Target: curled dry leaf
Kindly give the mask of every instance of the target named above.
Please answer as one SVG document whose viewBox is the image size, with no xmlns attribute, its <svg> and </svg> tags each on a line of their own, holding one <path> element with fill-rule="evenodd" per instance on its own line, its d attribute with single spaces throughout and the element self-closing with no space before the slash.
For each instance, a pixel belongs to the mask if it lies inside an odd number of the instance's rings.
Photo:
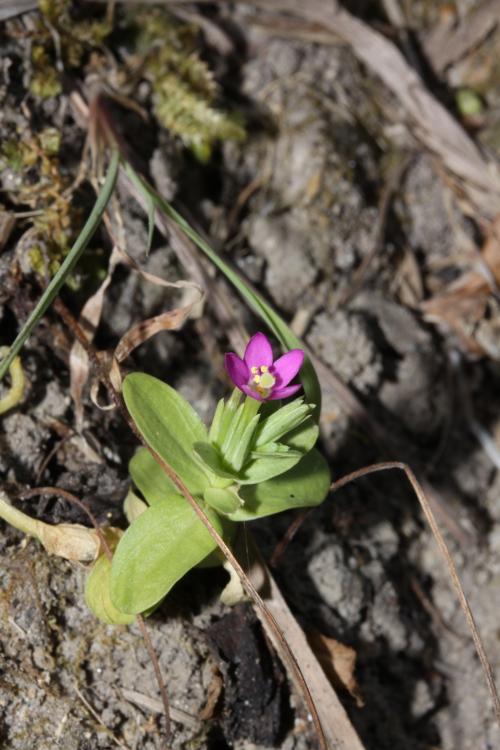
<svg viewBox="0 0 500 750">
<path fill-rule="evenodd" d="M 202 302 L 204 294 L 202 288 L 193 282 L 186 281 L 170 282 L 156 275 L 143 271 L 133 258 L 116 244 L 110 257 L 106 276 L 98 289 L 87 301 L 81 311 L 79 322 L 86 333 L 89 343 L 92 341 L 101 318 L 105 294 L 117 265 L 125 265 L 150 283 L 168 288 L 181 288 L 191 291 L 193 297 L 182 306 L 153 317 L 134 326 L 122 337 L 115 350 L 115 361 L 121 362 L 139 345 L 162 330 L 175 330 L 180 328 L 184 322 Z M 79 342 L 75 340 L 70 355 L 70 389 L 75 407 L 77 429 L 81 428 L 83 421 L 83 404 L 82 400 L 83 390 L 89 375 L 89 361 L 87 353 Z M 94 387 L 92 399 L 97 403 L 97 397 Z"/>
<path fill-rule="evenodd" d="M 186 304 L 186 305 L 150 318 L 139 323 L 131 328 L 120 340 L 115 350 L 115 357 L 120 362 L 124 360 L 134 349 L 157 333 L 163 330 L 176 330 L 180 328 L 193 309 L 201 300 L 201 295 L 197 295 L 195 300 Z"/>
<path fill-rule="evenodd" d="M 141 322 L 132 328 L 123 336 L 115 349 L 115 356 L 118 362 L 122 362 L 136 347 L 162 330 L 175 330 L 180 328 L 188 316 L 190 316 L 203 301 L 204 293 L 199 285 L 190 281 L 184 281 L 170 282 L 142 270 L 135 261 L 123 249 L 117 249 L 121 256 L 121 262 L 136 272 L 148 282 L 168 288 L 184 289 L 192 293 L 184 305 Z"/>
<path fill-rule="evenodd" d="M 6 245 L 8 241 L 16 223 L 16 218 L 14 213 L 6 210 L 0 209 L 0 251 L 2 251 Z"/>
<path fill-rule="evenodd" d="M 224 689 L 224 682 L 220 672 L 215 666 L 212 671 L 212 677 L 208 687 L 206 701 L 204 706 L 200 712 L 198 718 L 202 721 L 208 721 L 214 718 Z"/>
<path fill-rule="evenodd" d="M 84 304 L 79 317 L 80 324 L 86 333 L 89 343 L 93 340 L 95 332 L 100 322 L 105 293 L 111 281 L 114 271 L 120 260 L 120 254 L 114 246 L 110 256 L 106 276 L 97 290 Z M 75 407 L 75 415 L 77 430 L 80 431 L 83 423 L 83 405 L 82 398 L 83 390 L 88 378 L 89 370 L 89 361 L 87 353 L 80 342 L 75 340 L 71 349 L 69 362 L 70 374 L 70 391 Z"/>
<path fill-rule="evenodd" d="M 357 655 L 354 649 L 340 642 L 321 633 L 315 631 L 307 634 L 308 640 L 325 673 L 335 687 L 344 687 L 355 700 L 358 707 L 364 707 L 364 702 L 354 675 Z"/>
</svg>

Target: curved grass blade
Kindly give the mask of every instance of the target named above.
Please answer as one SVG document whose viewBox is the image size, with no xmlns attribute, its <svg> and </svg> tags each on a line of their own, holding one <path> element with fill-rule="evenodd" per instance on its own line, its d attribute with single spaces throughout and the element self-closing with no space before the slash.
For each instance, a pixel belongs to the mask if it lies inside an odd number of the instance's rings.
<svg viewBox="0 0 500 750">
<path fill-rule="evenodd" d="M 248 286 L 244 281 L 190 225 L 175 209 L 126 163 L 125 168 L 129 177 L 134 184 L 147 198 L 148 202 L 152 200 L 160 210 L 176 223 L 179 227 L 226 277 L 238 291 L 252 309 L 267 325 L 272 332 L 286 349 L 302 348 L 301 343 L 285 322 L 272 308 L 258 292 Z M 321 402 L 321 390 L 316 372 L 312 363 L 306 355 L 301 371 L 300 376 L 306 398 L 308 402 L 316 405 L 315 416 L 319 417 Z"/>
<path fill-rule="evenodd" d="M 118 150 L 113 149 L 105 181 L 94 206 L 84 226 L 61 266 L 48 285 L 39 301 L 27 320 L 4 358 L 0 363 L 0 381 L 2 380 L 14 359 L 19 353 L 27 340 L 69 276 L 98 227 L 114 189 L 117 177 L 120 158 Z"/>
</svg>

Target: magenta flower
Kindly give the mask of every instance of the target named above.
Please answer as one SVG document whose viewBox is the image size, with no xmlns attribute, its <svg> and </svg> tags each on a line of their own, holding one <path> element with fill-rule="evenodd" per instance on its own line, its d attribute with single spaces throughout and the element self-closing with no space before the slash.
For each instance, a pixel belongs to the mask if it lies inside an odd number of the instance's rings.
<svg viewBox="0 0 500 750">
<path fill-rule="evenodd" d="M 282 399 L 293 395 L 300 389 L 301 385 L 288 385 L 297 374 L 302 366 L 304 355 L 303 350 L 297 349 L 289 351 L 274 362 L 271 345 L 267 337 L 262 333 L 256 333 L 248 342 L 243 359 L 233 353 L 226 353 L 225 358 L 225 365 L 227 373 L 235 386 L 249 396 L 259 401 Z"/>
</svg>

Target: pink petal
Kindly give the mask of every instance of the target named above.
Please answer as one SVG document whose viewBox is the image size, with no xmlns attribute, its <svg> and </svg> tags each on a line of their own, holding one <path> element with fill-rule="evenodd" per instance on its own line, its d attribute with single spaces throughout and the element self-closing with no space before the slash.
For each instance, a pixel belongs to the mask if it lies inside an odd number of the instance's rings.
<svg viewBox="0 0 500 750">
<path fill-rule="evenodd" d="M 272 400 L 283 399 L 293 395 L 302 387 L 299 383 L 298 385 L 293 385 L 275 389 L 268 398 L 267 400 Z"/>
<path fill-rule="evenodd" d="M 249 369 L 255 366 L 259 367 L 263 365 L 270 367 L 273 361 L 273 355 L 271 345 L 267 337 L 262 333 L 258 332 L 249 340 L 244 355 L 244 360 Z"/>
<path fill-rule="evenodd" d="M 280 388 L 287 385 L 298 373 L 302 365 L 304 358 L 304 352 L 299 349 L 295 349 L 286 353 L 274 362 L 272 373 L 277 377 L 277 386 Z"/>
<path fill-rule="evenodd" d="M 250 377 L 249 369 L 245 363 L 240 357 L 233 353 L 226 353 L 224 361 L 226 370 L 231 380 L 235 386 L 241 389 L 243 384 L 247 384 Z"/>
<path fill-rule="evenodd" d="M 238 386 L 245 394 L 258 401 L 262 401 L 267 400 L 262 397 L 254 390 L 247 385 L 241 385 L 243 386 Z"/>
</svg>

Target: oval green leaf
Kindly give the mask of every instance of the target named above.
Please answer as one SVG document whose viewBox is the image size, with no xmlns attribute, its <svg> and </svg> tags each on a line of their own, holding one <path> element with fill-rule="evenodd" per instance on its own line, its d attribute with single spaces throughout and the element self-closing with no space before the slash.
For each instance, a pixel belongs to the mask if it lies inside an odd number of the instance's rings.
<svg viewBox="0 0 500 750">
<path fill-rule="evenodd" d="M 148 450 L 148 449 L 141 446 L 129 462 L 129 473 L 134 483 L 150 506 L 169 499 L 173 496 L 177 497 L 180 494 L 162 468 Z"/>
<path fill-rule="evenodd" d="M 126 377 L 123 383 L 123 397 L 128 410 L 145 441 L 163 458 L 182 479 L 193 494 L 202 495 L 205 488 L 211 484 L 213 478 L 208 470 L 199 462 L 193 449 L 193 443 L 207 440 L 207 429 L 188 402 L 172 388 L 160 380 L 144 373 L 132 373 Z"/>
<path fill-rule="evenodd" d="M 112 561 L 110 590 L 111 600 L 120 611 L 137 614 L 146 610 L 160 601 L 180 578 L 201 561 L 217 546 L 209 532 L 184 497 L 178 495 L 157 503 L 141 514 L 125 533 L 119 543 Z M 221 520 L 215 512 L 208 510 L 207 514 L 211 523 L 219 533 L 223 533 Z"/>
<path fill-rule="evenodd" d="M 289 453 L 276 451 L 275 446 L 270 446 L 270 451 L 266 452 L 266 446 L 261 447 L 252 454 L 254 458 L 245 466 L 238 476 L 238 482 L 245 485 L 259 484 L 289 471 L 312 449 L 318 437 L 319 430 L 312 417 L 308 417 L 300 426 L 286 435 L 281 444 L 289 449 Z"/>
<path fill-rule="evenodd" d="M 110 578 L 111 564 L 106 555 L 101 555 L 94 564 L 87 578 L 85 589 L 85 601 L 88 607 L 98 619 L 107 624 L 129 624 L 134 621 L 135 615 L 122 612 L 115 607 L 111 601 L 109 588 L 110 584 Z"/>
<path fill-rule="evenodd" d="M 233 521 L 249 521 L 297 507 L 317 506 L 324 500 L 328 493 L 331 480 L 328 464 L 320 453 L 314 447 L 290 470 L 265 482 L 259 484 L 242 486 L 238 492 L 245 504 L 228 517 Z"/>
</svg>

